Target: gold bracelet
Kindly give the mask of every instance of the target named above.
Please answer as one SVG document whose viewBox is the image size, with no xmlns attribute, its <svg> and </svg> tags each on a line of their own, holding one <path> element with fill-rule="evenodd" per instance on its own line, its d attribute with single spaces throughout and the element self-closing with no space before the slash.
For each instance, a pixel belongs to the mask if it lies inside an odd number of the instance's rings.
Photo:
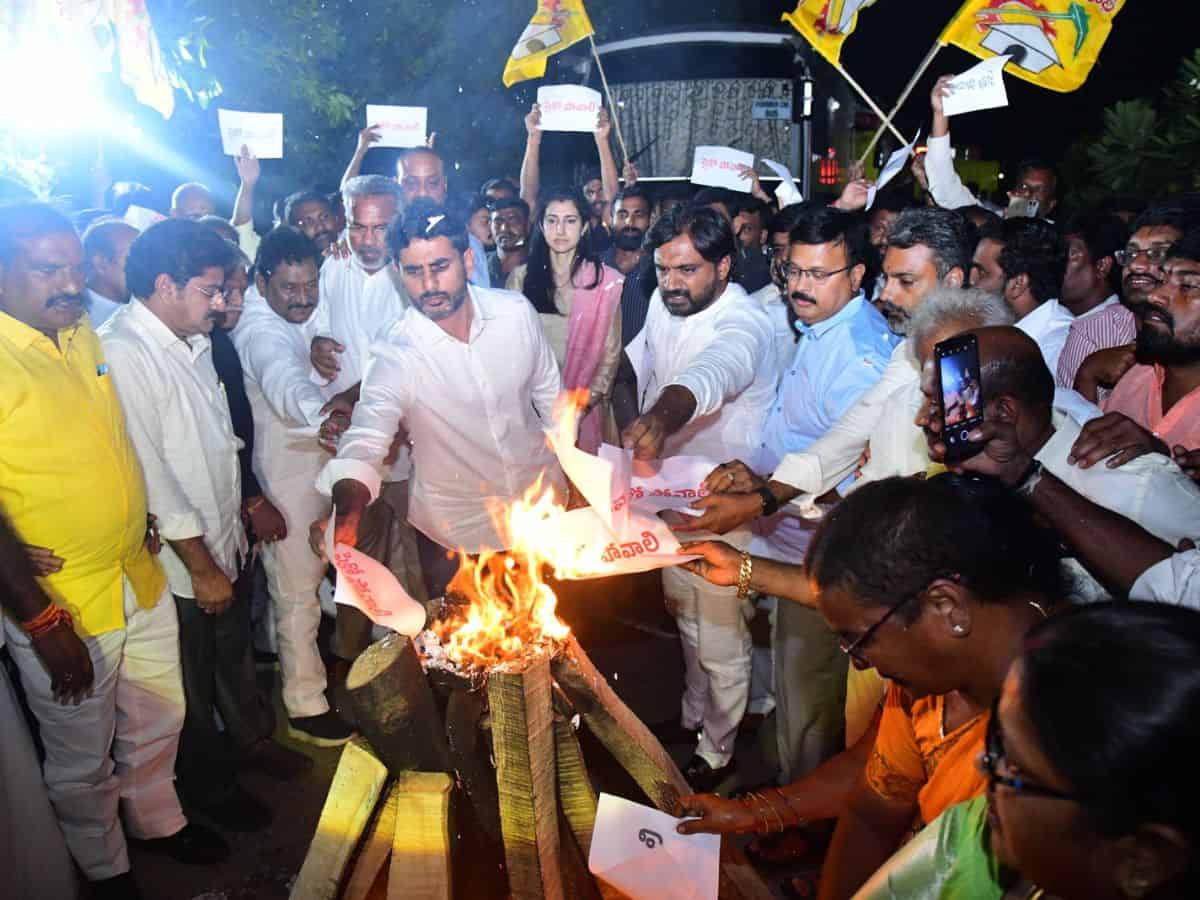
<svg viewBox="0 0 1200 900">
<path fill-rule="evenodd" d="M 737 588 L 737 599 L 742 600 L 746 599 L 749 593 L 753 567 L 753 563 L 752 558 L 748 551 L 743 551 L 741 555 L 741 562 L 739 573 Z"/>
</svg>

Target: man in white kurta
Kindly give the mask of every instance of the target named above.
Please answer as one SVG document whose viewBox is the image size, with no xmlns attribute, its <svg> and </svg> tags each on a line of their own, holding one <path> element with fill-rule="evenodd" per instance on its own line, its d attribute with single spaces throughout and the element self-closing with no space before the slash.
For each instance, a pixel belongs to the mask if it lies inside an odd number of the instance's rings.
<svg viewBox="0 0 1200 900">
<path fill-rule="evenodd" d="M 332 408 L 349 409 L 340 398 L 328 399 L 310 377 L 309 338 L 303 327 L 318 306 L 318 255 L 312 242 L 298 230 L 284 226 L 276 229 L 263 239 L 256 262 L 256 285 L 247 291 L 245 313 L 232 335 L 242 364 L 255 424 L 254 468 L 265 493 L 287 521 L 287 537 L 263 548 L 263 559 L 274 610 L 284 700 L 293 737 L 326 746 L 344 743 L 352 732 L 330 709 L 325 694 L 326 672 L 315 643 L 321 615 L 317 592 L 326 565 L 309 550 L 308 525 L 328 513 L 328 503 L 314 488 L 316 477 L 328 456 L 318 443 L 317 433 Z"/>
<path fill-rule="evenodd" d="M 467 286 L 466 273 L 471 260 L 464 226 L 428 200 L 414 202 L 390 239 L 392 253 L 413 304 L 374 347 L 349 429 L 341 436 L 337 455 L 321 474 L 320 487 L 335 499 L 338 541 L 355 544 L 362 512 L 379 493 L 383 464 L 398 428 L 403 425 L 412 443 L 413 469 L 409 520 L 424 538 L 423 564 L 430 597 L 441 595 L 454 570 L 446 566 L 446 551 L 507 550 L 511 539 L 492 513 L 522 498 L 540 478 L 544 487 L 561 491 L 565 481 L 544 437 L 562 381 L 533 307 L 520 294 Z"/>
<path fill-rule="evenodd" d="M 641 460 L 686 455 L 718 460 L 749 457 L 759 444 L 763 424 L 774 397 L 778 372 L 774 329 L 767 311 L 729 278 L 736 243 L 727 220 L 705 207 L 680 211 L 659 221 L 648 235 L 660 284 L 652 300 L 644 329 L 631 353 L 638 379 L 641 415 L 624 431 L 623 442 Z M 733 602 L 734 588 L 717 588 L 680 568 L 663 570 L 663 591 L 678 623 L 686 666 L 686 687 L 681 707 L 681 724 L 688 732 L 701 732 L 695 754 L 684 771 L 696 791 L 711 791 L 732 770 L 733 743 L 750 694 L 751 642 L 747 619 L 750 604 Z M 752 535 L 743 527 L 725 537 L 744 550 Z"/>
</svg>

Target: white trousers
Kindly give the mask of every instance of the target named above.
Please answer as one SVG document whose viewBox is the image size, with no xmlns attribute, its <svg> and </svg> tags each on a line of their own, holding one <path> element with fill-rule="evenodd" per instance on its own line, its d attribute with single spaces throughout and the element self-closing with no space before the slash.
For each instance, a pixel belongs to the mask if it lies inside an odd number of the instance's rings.
<svg viewBox="0 0 1200 900">
<path fill-rule="evenodd" d="M 18 666 L 28 702 L 39 723 L 46 754 L 43 777 L 70 852 L 89 880 L 99 880 L 129 871 L 125 834 L 143 840 L 173 835 L 187 824 L 174 788 L 174 765 L 185 710 L 175 603 L 166 589 L 153 609 L 139 608 L 131 585 L 125 581 L 125 628 L 84 639 L 96 674 L 92 694 L 77 706 L 59 704 L 53 697 L 49 675 L 19 627 L 10 620 L 4 623 L 10 653 Z"/>
<path fill-rule="evenodd" d="M 0 750 L 0 872 L 3 878 L 4 896 L 45 900 L 73 900 L 77 895 L 74 871 L 61 831 L 47 795 L 35 751 L 4 666 L 0 666 Z"/>
<path fill-rule="evenodd" d="M 288 536 L 282 541 L 263 545 L 262 557 L 272 604 L 276 643 L 279 657 L 283 703 L 290 718 L 320 715 L 329 710 L 325 694 L 327 674 L 316 644 L 321 612 L 317 592 L 326 566 L 311 550 L 308 539 L 309 525 L 329 512 L 329 501 L 316 492 L 314 485 L 316 476 L 315 471 L 284 480 L 271 479 L 268 489 L 270 499 L 284 517 Z"/>
<path fill-rule="evenodd" d="M 726 765 L 732 758 L 739 725 L 746 709 L 750 691 L 752 643 L 748 623 L 754 612 L 750 601 L 738 602 L 735 588 L 717 587 L 680 568 L 663 569 L 663 588 L 669 610 L 675 616 L 680 635 L 685 667 L 685 689 L 681 705 L 681 722 L 687 729 L 699 728 L 701 732 L 696 753 L 715 769 Z M 733 532 L 723 538 L 731 543 L 745 545 L 750 537 Z"/>
</svg>

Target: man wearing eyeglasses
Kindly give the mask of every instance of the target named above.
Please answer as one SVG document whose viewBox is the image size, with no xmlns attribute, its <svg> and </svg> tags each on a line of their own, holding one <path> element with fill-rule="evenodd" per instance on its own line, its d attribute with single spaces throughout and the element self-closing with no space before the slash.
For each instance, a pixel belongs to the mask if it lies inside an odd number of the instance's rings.
<svg viewBox="0 0 1200 900">
<path fill-rule="evenodd" d="M 164 544 L 161 555 L 179 618 L 179 644 L 187 709 L 176 766 L 178 791 L 186 807 L 199 810 L 222 826 L 246 831 L 266 827 L 272 818 L 269 809 L 239 786 L 215 723 L 212 709 L 218 688 L 240 687 L 235 671 L 218 671 L 216 645 L 225 622 L 241 623 L 233 588 L 247 544 L 241 520 L 241 489 L 238 447 L 226 398 L 214 366 L 210 333 L 224 314 L 224 273 L 235 261 L 235 248 L 204 226 L 186 219 L 172 219 L 151 226 L 132 244 L 125 269 L 135 301 L 120 309 L 99 331 L 111 374 L 124 410 L 127 428 L 144 473 L 150 513 L 156 516 Z"/>
</svg>

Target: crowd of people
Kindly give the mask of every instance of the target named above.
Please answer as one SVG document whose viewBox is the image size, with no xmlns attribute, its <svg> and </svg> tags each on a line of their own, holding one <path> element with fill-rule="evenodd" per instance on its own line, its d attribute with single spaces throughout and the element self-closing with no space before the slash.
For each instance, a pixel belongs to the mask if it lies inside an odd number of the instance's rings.
<svg viewBox="0 0 1200 900">
<path fill-rule="evenodd" d="M 281 199 L 265 235 L 252 222 L 260 165 L 247 152 L 235 160 L 241 185 L 229 220 L 203 184 L 179 185 L 163 220 L 140 229 L 121 216 L 129 198 L 79 214 L 33 200 L 0 205 L 0 551 L 6 667 L 0 667 L 0 861 L 16 897 L 76 897 L 76 866 L 93 897 L 139 897 L 127 844 L 202 866 L 229 855 L 224 833 L 266 828 L 272 808 L 237 783 L 250 768 L 282 780 L 302 779 L 312 762 L 275 739 L 275 711 L 255 680 L 256 662 L 277 660 L 287 736 L 328 748 L 354 737 L 327 691 L 372 640 L 373 623 L 353 607 L 329 603 L 328 534 L 385 564 L 419 603 L 442 598 L 463 557 L 512 546 L 500 509 L 539 486 L 579 502 L 544 436 L 563 390 L 586 390 L 577 446 L 623 445 L 639 461 L 695 456 L 713 463 L 691 515 L 664 513 L 694 561 L 662 570 L 662 592 L 682 645 L 686 682 L 677 717 L 652 725 L 662 741 L 688 747 L 680 831 L 754 834 L 746 853 L 766 867 L 827 845 L 818 897 L 1185 898 L 1200 888 L 1198 781 L 1185 757 L 1200 736 L 1200 197 L 1180 195 L 1070 210 L 1052 163 L 1031 159 L 1014 168 L 1007 208 L 980 200 L 955 173 L 941 81 L 931 96 L 933 127 L 913 180 L 871 196 L 869 180 L 854 176 L 833 202 L 768 192 L 749 168 L 746 192 L 645 185 L 630 162 L 618 169 L 604 112 L 595 131 L 598 167 L 570 186 L 541 185 L 539 109 L 531 109 L 520 176 L 491 178 L 475 193 L 454 192 L 434 146 L 403 151 L 394 176 L 360 173 L 379 129 L 365 128 L 336 193 L 307 189 Z M 773 715 L 778 779 L 736 796 L 735 742 L 748 716 Z M 959 386 L 971 427 L 943 399 L 935 348 L 972 335 L 980 364 Z M 331 666 L 317 646 L 323 606 L 335 619 Z M 751 640 L 755 617 L 769 620 L 769 647 Z M 946 458 L 948 427 L 972 452 Z"/>
</svg>

